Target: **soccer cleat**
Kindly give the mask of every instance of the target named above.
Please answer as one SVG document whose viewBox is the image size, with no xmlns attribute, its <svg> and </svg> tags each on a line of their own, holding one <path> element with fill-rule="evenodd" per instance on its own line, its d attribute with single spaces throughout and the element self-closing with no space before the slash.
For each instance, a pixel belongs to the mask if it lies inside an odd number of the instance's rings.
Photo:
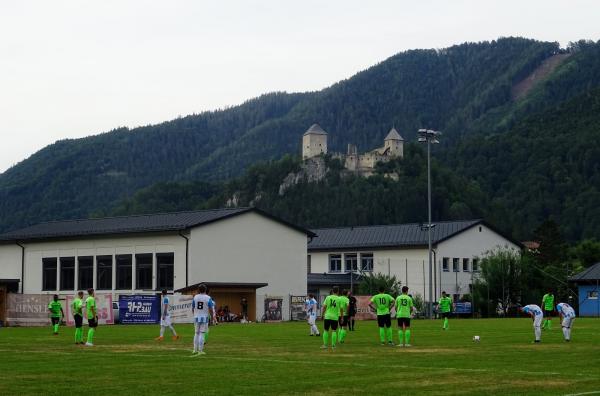
<svg viewBox="0 0 600 396">
<path fill-rule="evenodd" d="M 179 336 L 177 335 L 173 336 L 172 335 L 172 340 L 175 341 L 179 339 Z"/>
<path fill-rule="evenodd" d="M 317 332 L 316 336 L 320 336 L 322 334 L 318 333 Z"/>
<path fill-rule="evenodd" d="M 391 340 L 390 342 L 389 340 L 388 345 L 393 346 L 394 346 L 394 344 Z"/>
<path fill-rule="evenodd" d="M 198 352 L 196 351 L 192 351 L 191 355 L 188 357 L 194 357 L 198 356 Z"/>
<path fill-rule="evenodd" d="M 206 355 L 206 352 L 202 351 L 201 351 L 196 354 L 198 355 Z"/>
<path fill-rule="evenodd" d="M 315 335 L 314 334 L 310 334 L 311 337 Z"/>
<path fill-rule="evenodd" d="M 329 348 L 325 345 L 321 345 L 320 349 L 326 349 Z"/>
<path fill-rule="evenodd" d="M 163 341 L 164 339 L 164 337 L 162 336 L 158 336 L 160 337 L 156 337 L 155 340 L 156 341 Z"/>
<path fill-rule="evenodd" d="M 86 341 L 85 346 L 92 347 L 95 345 L 89 342 L 87 342 Z"/>
<path fill-rule="evenodd" d="M 410 347 L 413 345 L 409 344 L 405 344 L 405 347 Z"/>
<path fill-rule="evenodd" d="M 404 347 L 404 345 L 402 344 L 397 344 L 396 347 Z"/>
<path fill-rule="evenodd" d="M 539 343 L 542 341 L 538 340 L 534 340 L 533 343 Z"/>
</svg>

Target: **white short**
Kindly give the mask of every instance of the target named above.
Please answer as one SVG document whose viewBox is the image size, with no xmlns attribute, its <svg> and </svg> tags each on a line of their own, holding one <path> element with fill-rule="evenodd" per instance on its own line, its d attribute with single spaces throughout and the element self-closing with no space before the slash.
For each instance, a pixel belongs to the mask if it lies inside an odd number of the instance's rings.
<svg viewBox="0 0 600 396">
<path fill-rule="evenodd" d="M 171 323 L 171 319 L 169 315 L 168 315 L 163 319 L 161 319 L 160 325 L 166 327 L 171 326 L 172 322 Z"/>
<path fill-rule="evenodd" d="M 207 333 L 208 331 L 208 324 L 207 322 L 201 323 L 195 322 L 194 324 L 195 332 L 198 333 Z"/>
<path fill-rule="evenodd" d="M 308 324 L 310 325 L 314 325 L 316 321 L 316 316 L 310 315 L 309 315 L 307 319 Z"/>
<path fill-rule="evenodd" d="M 537 315 L 539 316 L 535 316 L 533 323 L 533 327 L 541 327 L 542 322 L 543 318 L 543 315 Z"/>
<path fill-rule="evenodd" d="M 572 326 L 573 322 L 575 319 L 575 317 L 569 317 L 563 316 L 563 319 L 561 325 L 562 327 L 569 328 Z"/>
</svg>

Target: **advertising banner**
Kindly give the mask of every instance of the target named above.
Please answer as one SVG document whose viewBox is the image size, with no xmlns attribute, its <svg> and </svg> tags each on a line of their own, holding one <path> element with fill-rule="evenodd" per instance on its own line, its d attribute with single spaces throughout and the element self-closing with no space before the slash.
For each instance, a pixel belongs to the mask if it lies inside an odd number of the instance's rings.
<svg viewBox="0 0 600 396">
<path fill-rule="evenodd" d="M 96 308 L 98 319 L 98 325 L 114 324 L 114 315 L 112 307 L 112 295 L 108 294 L 98 294 L 95 296 L 96 302 Z M 66 316 L 66 322 L 68 326 L 75 326 L 72 309 L 72 303 L 75 297 L 73 296 L 66 296 L 66 303 L 62 305 Z M 86 315 L 86 306 L 85 304 L 86 296 L 83 297 L 83 310 L 84 324 L 87 324 Z"/>
<path fill-rule="evenodd" d="M 160 304 L 159 297 L 154 295 L 121 295 L 119 298 L 119 318 L 122 324 L 154 324 L 159 322 L 160 312 Z"/>
<path fill-rule="evenodd" d="M 307 319 L 305 307 L 306 302 L 308 298 L 307 296 L 290 296 L 290 320 L 295 321 L 303 321 Z"/>
<path fill-rule="evenodd" d="M 49 303 L 54 296 L 46 294 L 19 294 L 9 293 L 7 296 L 6 319 L 7 325 L 14 326 L 44 326 L 50 323 L 48 307 Z M 64 301 L 61 301 L 64 312 Z"/>
<path fill-rule="evenodd" d="M 282 321 L 282 314 L 283 298 L 279 297 L 265 297 L 264 301 L 265 313 L 265 321 L 270 322 Z"/>
<path fill-rule="evenodd" d="M 376 319 L 376 314 L 369 306 L 371 296 L 355 296 L 357 303 L 356 312 L 356 317 L 355 315 L 356 320 L 372 320 Z"/>
<path fill-rule="evenodd" d="M 472 306 L 471 302 L 464 302 L 460 303 L 455 303 L 454 312 L 456 314 L 471 314 L 472 312 Z"/>
<path fill-rule="evenodd" d="M 168 297 L 170 302 L 168 310 L 169 314 L 173 323 L 193 323 L 192 303 L 193 299 L 193 295 L 173 295 Z"/>
</svg>

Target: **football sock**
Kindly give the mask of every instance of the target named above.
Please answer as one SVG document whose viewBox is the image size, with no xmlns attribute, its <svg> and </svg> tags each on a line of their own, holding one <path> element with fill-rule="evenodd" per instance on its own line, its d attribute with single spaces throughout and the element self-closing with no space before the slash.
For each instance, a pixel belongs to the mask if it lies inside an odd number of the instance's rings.
<svg viewBox="0 0 600 396">
<path fill-rule="evenodd" d="M 411 335 L 411 331 L 410 329 L 406 329 L 405 332 L 405 342 L 406 344 L 410 344 Z"/>
<path fill-rule="evenodd" d="M 387 327 L 389 328 L 386 328 L 387 338 L 389 342 L 393 342 L 393 329 L 391 327 Z"/>
<path fill-rule="evenodd" d="M 543 320 L 542 329 L 546 329 L 547 327 L 547 320 L 545 319 Z"/>
<path fill-rule="evenodd" d="M 381 327 L 380 326 L 379 331 L 380 339 L 381 343 L 385 343 L 385 328 Z"/>
<path fill-rule="evenodd" d="M 84 335 L 83 332 L 83 328 L 79 328 L 79 342 L 83 342 Z"/>
<path fill-rule="evenodd" d="M 562 328 L 564 338 L 565 340 L 569 339 L 568 333 L 568 329 L 565 327 Z"/>
<path fill-rule="evenodd" d="M 404 333 L 402 329 L 400 329 L 399 328 L 398 333 L 399 344 L 402 344 L 403 342 Z"/>
<path fill-rule="evenodd" d="M 551 330 L 552 326 L 552 322 L 551 319 L 548 319 L 547 322 L 547 329 L 550 330 Z"/>
<path fill-rule="evenodd" d="M 174 336 L 177 336 L 177 334 L 173 326 L 171 325 L 169 325 L 169 327 L 171 331 Z"/>
<path fill-rule="evenodd" d="M 204 333 L 200 333 L 199 335 L 198 333 L 198 352 L 202 352 L 205 342 Z"/>
<path fill-rule="evenodd" d="M 341 329 L 339 341 L 340 339 L 340 342 L 343 342 L 345 339 L 346 335 L 346 331 L 345 329 Z"/>
<path fill-rule="evenodd" d="M 567 338 L 570 342 L 571 336 L 571 328 L 569 328 L 571 327 L 567 328 L 567 336 L 568 336 Z"/>
<path fill-rule="evenodd" d="M 355 321 L 353 318 L 351 321 L 351 330 L 355 331 L 354 330 L 355 325 Z"/>
<path fill-rule="evenodd" d="M 197 352 L 198 336 L 198 334 L 196 333 L 194 334 L 193 347 L 193 351 L 196 352 Z"/>
<path fill-rule="evenodd" d="M 448 318 L 444 318 L 443 327 L 445 329 L 449 328 L 448 327 Z"/>
<path fill-rule="evenodd" d="M 535 336 L 535 340 L 538 341 L 541 339 L 541 328 L 539 327 L 535 327 L 534 332 Z"/>
<path fill-rule="evenodd" d="M 323 334 L 323 344 L 326 346 L 328 346 L 329 338 L 329 331 L 324 331 Z"/>
<path fill-rule="evenodd" d="M 95 332 L 95 330 L 94 328 L 90 328 L 88 331 L 87 342 L 93 344 L 93 340 Z"/>
<path fill-rule="evenodd" d="M 336 332 L 332 332 L 332 340 L 331 344 L 333 348 L 334 347 L 336 346 L 337 338 L 337 334 Z"/>
<path fill-rule="evenodd" d="M 208 331 L 204 333 L 203 338 L 204 339 L 204 343 L 207 343 L 208 339 L 209 331 Z"/>
<path fill-rule="evenodd" d="M 311 330 L 314 334 L 319 335 L 319 331 L 316 325 L 314 323 L 311 327 Z"/>
<path fill-rule="evenodd" d="M 160 337 L 163 337 L 164 335 L 165 328 L 164 326 L 160 326 Z"/>
<path fill-rule="evenodd" d="M 75 343 L 78 343 L 79 342 L 79 338 L 80 328 L 76 328 L 75 331 Z"/>
</svg>

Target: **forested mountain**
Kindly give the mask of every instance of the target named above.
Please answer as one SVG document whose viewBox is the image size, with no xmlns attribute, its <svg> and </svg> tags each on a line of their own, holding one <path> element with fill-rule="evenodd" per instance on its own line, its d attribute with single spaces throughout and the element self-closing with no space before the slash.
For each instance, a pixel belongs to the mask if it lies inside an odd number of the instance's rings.
<svg viewBox="0 0 600 396">
<path fill-rule="evenodd" d="M 276 159 L 287 153 L 299 154 L 301 134 L 315 121 L 329 132 L 329 149 L 342 151 L 347 143 L 355 143 L 363 151 L 380 145 L 390 126 L 395 125 L 407 141 L 413 140 L 417 128 L 430 127 L 444 131 L 443 141 L 434 154 L 439 158 L 439 174 L 447 174 L 451 183 L 439 182 L 448 189 L 448 194 L 441 193 L 437 202 L 448 201 L 436 211 L 440 219 L 461 212 L 494 217 L 507 229 L 524 236 L 545 217 L 564 218 L 566 207 L 553 205 L 543 209 L 538 193 L 558 194 L 567 192 L 556 187 L 562 179 L 555 175 L 547 180 L 548 188 L 528 190 L 526 180 L 536 180 L 536 174 L 546 159 L 565 172 L 584 172 L 584 155 L 548 159 L 532 130 L 551 130 L 556 139 L 562 139 L 563 128 L 576 125 L 568 110 L 572 105 L 586 113 L 591 126 L 598 116 L 586 108 L 586 97 L 598 97 L 595 88 L 600 87 L 600 43 L 580 42 L 563 51 L 557 44 L 517 38 L 505 38 L 490 42 L 467 43 L 440 50 L 415 50 L 403 52 L 348 79 L 318 92 L 295 94 L 278 93 L 265 95 L 233 108 L 184 117 L 158 125 L 129 130 L 121 129 L 88 138 L 56 142 L 0 175 L 0 231 L 50 219 L 84 217 L 92 213 L 109 213 L 114 206 L 141 188 L 163 183 L 144 192 L 148 201 L 155 194 L 176 194 L 183 199 L 202 200 L 199 206 L 222 204 L 217 197 L 234 184 L 220 184 L 241 174 L 246 167 L 255 162 Z M 422 184 L 407 179 L 397 185 L 382 177 L 341 179 L 340 191 L 349 183 L 372 199 L 375 189 L 382 188 L 385 197 L 411 208 L 411 199 L 422 201 L 421 191 L 397 195 L 385 195 L 386 190 L 416 188 Z M 318 183 L 270 202 L 266 196 L 260 202 L 288 218 L 294 217 L 303 224 L 311 221 L 309 215 L 301 217 L 299 203 L 309 198 L 324 200 L 331 192 Z M 523 97 L 514 100 L 512 91 L 516 84 L 528 77 L 545 61 L 559 53 L 569 55 Z M 355 212 L 341 219 L 335 214 L 326 222 L 339 223 L 352 218 L 360 223 L 383 222 L 374 208 L 362 210 L 358 203 L 365 195 L 357 193 L 352 204 L 338 203 Z M 576 222 L 567 226 L 570 239 L 600 232 L 598 227 L 578 228 L 585 215 L 575 211 Z M 409 209 L 405 215 L 391 203 L 381 202 L 381 208 L 392 221 L 411 221 Z M 528 203 L 528 219 L 521 225 L 514 221 L 514 208 L 524 208 L 523 201 Z M 522 152 L 514 157 L 505 152 L 507 143 L 521 139 Z M 570 137 L 579 149 L 587 143 L 576 134 Z M 558 111 L 561 122 L 543 123 Z M 581 198 L 575 189 L 569 192 L 588 205 L 589 194 Z M 591 186 L 591 178 L 581 178 L 582 189 Z M 236 182 L 252 183 L 251 172 Z M 505 162 L 528 160 L 528 167 Z M 413 148 L 409 150 L 418 158 L 421 150 Z M 186 205 L 172 202 L 171 210 Z M 185 185 L 163 184 L 184 181 Z M 553 197 L 560 202 L 566 195 Z M 422 174 L 409 175 L 419 179 Z"/>
</svg>

